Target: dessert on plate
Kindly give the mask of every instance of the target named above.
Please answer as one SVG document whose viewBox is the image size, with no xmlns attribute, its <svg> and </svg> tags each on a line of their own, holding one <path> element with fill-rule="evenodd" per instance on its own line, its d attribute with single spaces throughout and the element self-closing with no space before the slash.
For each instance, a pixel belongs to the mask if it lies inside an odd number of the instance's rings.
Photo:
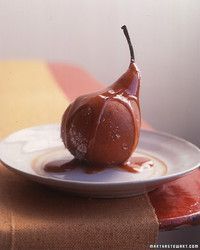
<svg viewBox="0 0 200 250">
<path fill-rule="evenodd" d="M 131 157 L 136 148 L 139 140 L 141 122 L 141 118 L 139 100 L 140 80 L 141 78 L 140 73 L 136 65 L 133 48 L 126 26 L 122 27 L 129 46 L 130 54 L 130 63 L 127 71 L 115 82 L 105 89 L 97 92 L 80 96 L 71 103 L 63 114 L 61 128 L 61 137 L 64 144 L 74 157 L 73 161 L 63 164 L 58 168 L 59 163 L 54 163 L 54 166 L 50 165 L 46 166 L 45 170 L 62 170 L 77 165 L 91 166 L 89 168 L 99 170 L 106 167 L 115 166 L 122 167 L 128 171 L 135 172 L 134 168 L 148 162 L 151 167 L 153 164 L 152 160 L 145 157 Z"/>
</svg>

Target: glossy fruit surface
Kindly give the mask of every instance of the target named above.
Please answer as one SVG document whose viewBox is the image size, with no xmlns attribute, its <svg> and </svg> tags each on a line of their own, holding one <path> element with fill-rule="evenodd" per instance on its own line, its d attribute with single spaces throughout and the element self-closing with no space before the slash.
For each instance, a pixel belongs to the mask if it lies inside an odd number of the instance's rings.
<svg viewBox="0 0 200 250">
<path fill-rule="evenodd" d="M 138 143 L 139 138 L 140 126 L 139 87 L 140 89 L 140 75 L 132 57 L 131 58 L 131 62 L 127 71 L 113 84 L 104 90 L 94 93 L 78 97 L 67 109 L 63 115 L 61 129 L 61 136 L 64 144 L 74 156 L 76 158 L 91 163 L 103 165 L 117 165 L 126 161 L 135 149 Z"/>
</svg>

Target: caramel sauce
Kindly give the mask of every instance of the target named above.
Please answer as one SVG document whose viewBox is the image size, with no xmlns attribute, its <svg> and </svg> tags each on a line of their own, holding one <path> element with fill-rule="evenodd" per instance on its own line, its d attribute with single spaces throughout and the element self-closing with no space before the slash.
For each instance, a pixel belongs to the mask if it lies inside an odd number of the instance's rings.
<svg viewBox="0 0 200 250">
<path fill-rule="evenodd" d="M 96 166 L 91 166 L 74 158 L 73 160 L 69 161 L 60 160 L 58 161 L 54 161 L 47 163 L 44 167 L 44 171 L 49 172 L 63 172 L 77 168 L 81 168 L 85 170 L 83 171 L 88 174 L 92 174 L 94 173 L 103 171 L 106 167 L 95 165 Z"/>
<path fill-rule="evenodd" d="M 112 168 L 115 166 L 102 166 L 94 165 L 92 166 L 76 159 L 72 159 L 74 160 L 68 161 L 62 160 L 54 161 L 47 163 L 44 167 L 44 171 L 57 173 L 58 172 L 64 172 L 75 169 L 76 168 L 82 168 L 86 174 L 92 174 L 103 171 L 107 168 Z M 153 162 L 150 158 L 137 156 L 138 157 L 132 157 L 126 162 L 118 167 L 125 171 L 133 173 L 137 173 L 140 172 L 140 168 L 142 171 L 142 167 L 143 167 L 145 163 L 147 168 L 152 167 L 153 167 L 154 163 Z"/>
<path fill-rule="evenodd" d="M 144 167 L 145 162 L 146 164 L 145 168 L 149 168 L 153 167 L 154 163 L 150 158 L 146 157 L 141 157 L 137 156 L 139 157 L 133 157 L 129 158 L 129 160 L 122 165 L 121 168 L 129 172 L 135 173 L 140 172 L 141 169 L 142 171 L 142 167 Z"/>
<path fill-rule="evenodd" d="M 69 170 L 71 170 L 75 168 L 80 167 L 80 162 L 75 159 L 74 159 L 70 161 L 69 161 L 62 160 L 54 161 L 48 163 L 44 166 L 44 170 L 47 172 L 63 172 Z"/>
</svg>

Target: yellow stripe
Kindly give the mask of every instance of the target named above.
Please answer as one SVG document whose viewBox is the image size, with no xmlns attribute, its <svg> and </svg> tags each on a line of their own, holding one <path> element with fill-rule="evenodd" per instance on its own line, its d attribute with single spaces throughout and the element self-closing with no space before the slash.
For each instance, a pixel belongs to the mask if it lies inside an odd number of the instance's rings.
<svg viewBox="0 0 200 250">
<path fill-rule="evenodd" d="M 44 62 L 19 62 L 9 61 L 7 62 L 0 62 L 0 118 L 0 137 L 7 135 L 7 134 L 20 129 L 40 124 L 60 122 L 61 117 L 69 102 L 65 97 L 52 76 Z"/>
</svg>

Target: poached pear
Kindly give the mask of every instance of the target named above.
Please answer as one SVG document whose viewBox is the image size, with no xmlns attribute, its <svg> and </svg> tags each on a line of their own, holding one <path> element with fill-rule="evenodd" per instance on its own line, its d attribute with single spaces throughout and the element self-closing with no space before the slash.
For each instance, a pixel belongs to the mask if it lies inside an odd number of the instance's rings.
<svg viewBox="0 0 200 250">
<path fill-rule="evenodd" d="M 104 90 L 98 92 L 80 96 L 71 103 L 63 114 L 61 126 L 61 137 L 65 146 L 72 154 L 77 159 L 89 163 L 100 165 L 119 165 L 127 161 L 136 148 L 139 138 L 141 122 L 140 108 L 139 104 L 140 74 L 138 69 L 135 63 L 134 52 L 126 26 L 122 26 L 126 38 L 128 43 L 131 57 L 129 68 L 117 81 Z"/>
</svg>

